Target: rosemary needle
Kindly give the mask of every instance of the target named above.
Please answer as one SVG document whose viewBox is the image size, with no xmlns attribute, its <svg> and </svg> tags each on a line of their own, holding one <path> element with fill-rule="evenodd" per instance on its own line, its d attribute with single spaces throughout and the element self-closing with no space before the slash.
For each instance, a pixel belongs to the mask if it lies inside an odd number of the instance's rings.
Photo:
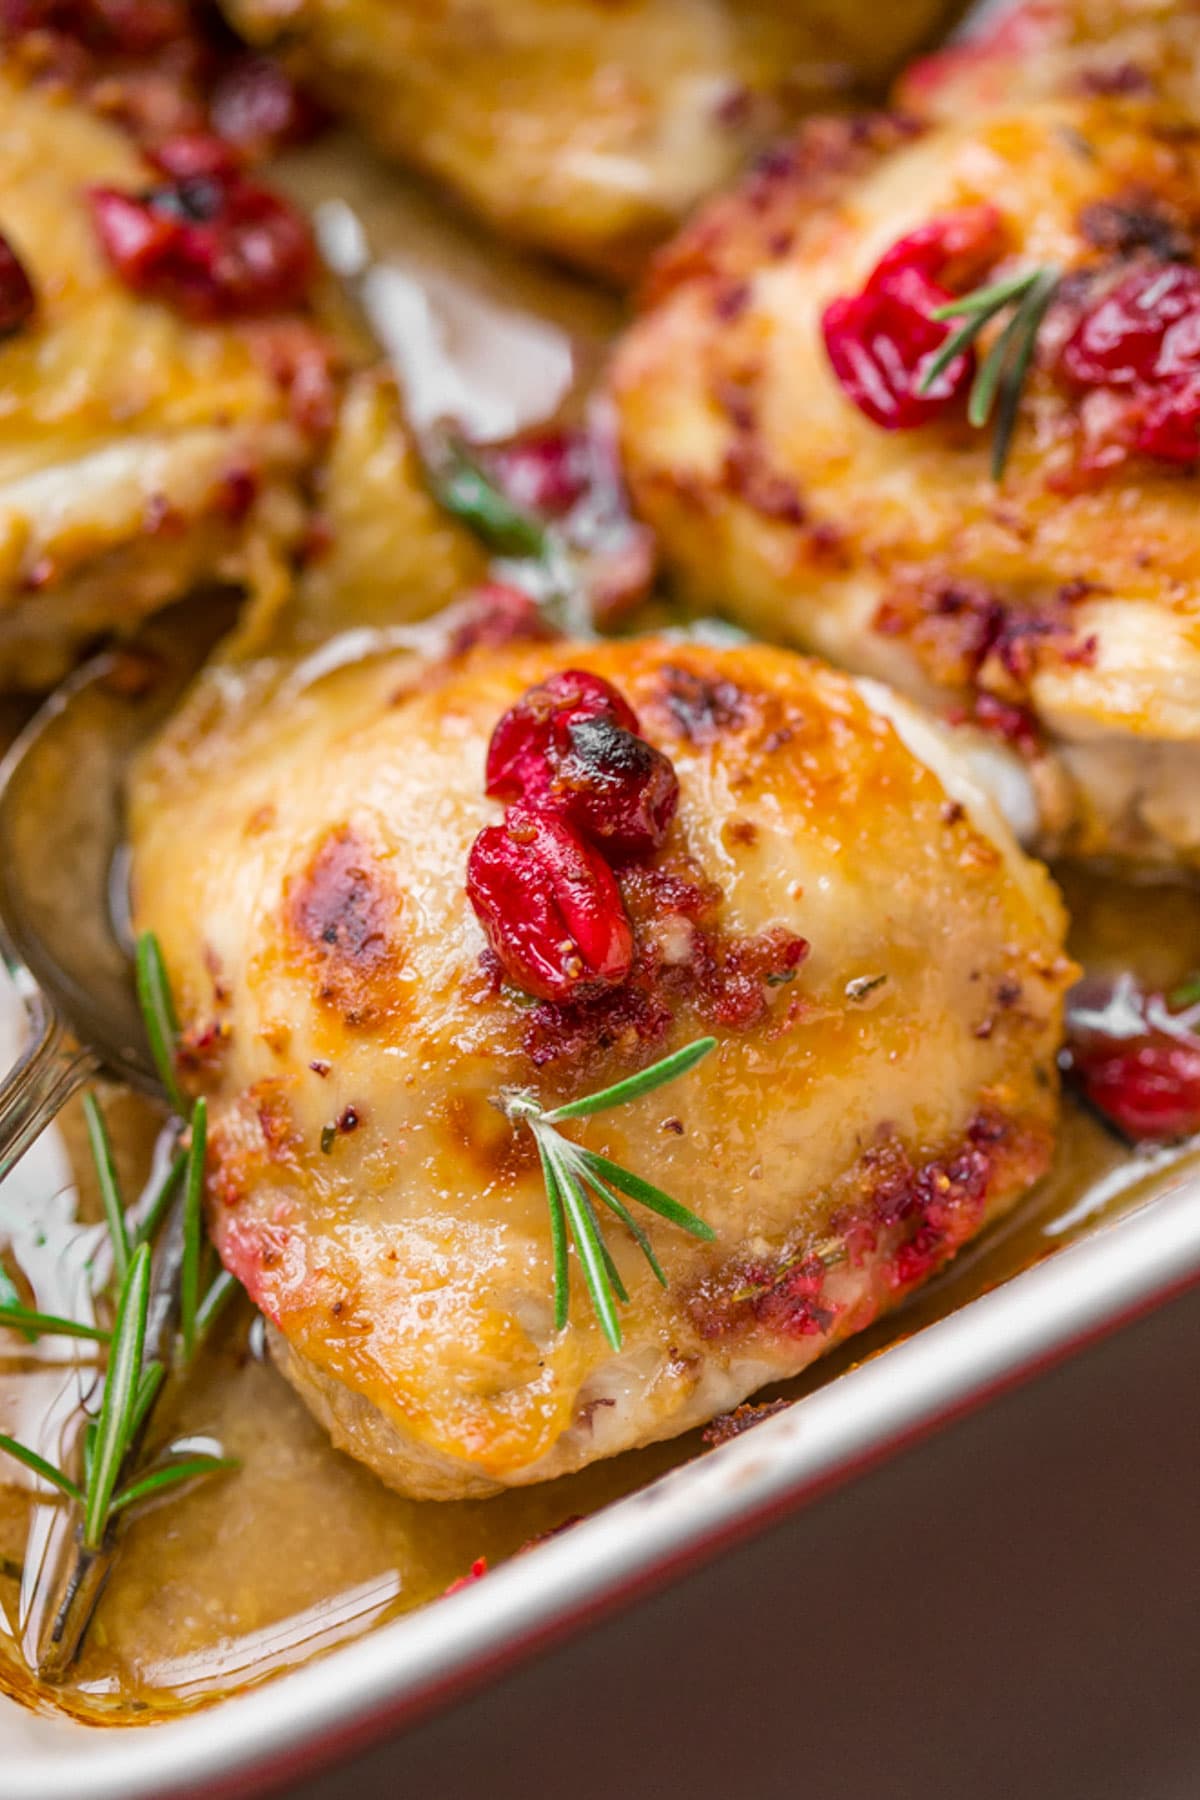
<svg viewBox="0 0 1200 1800">
<path fill-rule="evenodd" d="M 191 1138 L 186 1168 L 183 1220 L 183 1254 L 180 1278 L 180 1314 L 184 1360 L 190 1360 L 195 1348 L 197 1315 L 199 1306 L 199 1267 L 203 1232 L 202 1203 L 207 1134 L 207 1107 L 203 1098 L 198 1098 L 193 1108 L 191 1124 Z"/>
<path fill-rule="evenodd" d="M 502 1090 L 497 1102 L 513 1124 L 529 1126 L 538 1151 L 550 1218 L 556 1329 L 564 1329 L 568 1319 L 569 1291 L 568 1239 L 573 1241 L 592 1307 L 610 1345 L 617 1350 L 623 1341 L 616 1304 L 628 1302 L 628 1292 L 601 1230 L 594 1199 L 626 1226 L 658 1282 L 665 1287 L 667 1280 L 648 1237 L 619 1194 L 637 1202 L 695 1238 L 710 1242 L 716 1234 L 702 1219 L 646 1179 L 603 1156 L 563 1137 L 556 1128 L 560 1122 L 586 1117 L 629 1102 L 687 1074 L 716 1046 L 716 1038 L 706 1037 L 684 1047 L 638 1073 L 593 1094 L 545 1111 L 530 1091 L 517 1089 Z"/>
<path fill-rule="evenodd" d="M 145 932 L 138 936 L 135 952 L 135 972 L 137 993 L 153 1059 L 169 1101 L 176 1112 L 181 1114 L 186 1110 L 175 1072 L 174 1053 L 178 1027 L 160 944 L 155 933 Z"/>
<path fill-rule="evenodd" d="M 1015 308 L 976 372 L 968 398 L 967 417 L 972 426 L 981 430 L 994 419 L 991 476 L 998 483 L 1004 472 L 1025 383 L 1043 318 L 1058 288 L 1060 273 L 1054 266 L 1037 267 L 980 288 L 934 309 L 931 316 L 940 322 L 960 318 L 964 322 L 949 335 L 926 367 L 917 391 L 925 395 L 954 359 L 968 350 L 985 327 L 1007 307 L 1015 303 Z"/>
<path fill-rule="evenodd" d="M 112 1145 L 104 1118 L 94 1094 L 89 1091 L 82 1100 L 91 1150 L 113 1254 L 114 1275 L 118 1284 L 124 1280 L 131 1254 L 130 1237 L 119 1190 Z"/>
<path fill-rule="evenodd" d="M 119 1298 L 92 1462 L 84 1504 L 83 1542 L 86 1549 L 99 1549 L 107 1526 L 111 1500 L 120 1469 L 131 1440 L 131 1429 L 137 1404 L 150 1294 L 151 1253 L 144 1244 L 133 1253 Z"/>
</svg>

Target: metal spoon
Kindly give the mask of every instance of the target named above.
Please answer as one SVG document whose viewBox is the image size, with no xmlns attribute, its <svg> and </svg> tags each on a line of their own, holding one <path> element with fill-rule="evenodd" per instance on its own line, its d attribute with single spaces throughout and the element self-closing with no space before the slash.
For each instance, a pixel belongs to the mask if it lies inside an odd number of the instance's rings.
<svg viewBox="0 0 1200 1800">
<path fill-rule="evenodd" d="M 0 1180 L 76 1091 L 100 1070 L 152 1095 L 162 1095 L 135 997 L 129 944 L 122 939 L 124 777 L 131 756 L 166 716 L 206 654 L 234 621 L 234 601 L 223 593 L 195 597 L 159 615 L 133 643 L 106 650 L 82 667 L 47 700 L 0 763 L 0 950 L 24 1002 L 30 1027 L 25 1050 L 0 1084 Z"/>
</svg>

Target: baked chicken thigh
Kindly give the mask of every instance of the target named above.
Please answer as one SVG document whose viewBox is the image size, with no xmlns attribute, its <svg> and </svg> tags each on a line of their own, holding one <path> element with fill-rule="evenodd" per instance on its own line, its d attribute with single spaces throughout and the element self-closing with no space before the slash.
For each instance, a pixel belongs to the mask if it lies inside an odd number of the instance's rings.
<svg viewBox="0 0 1200 1800">
<path fill-rule="evenodd" d="M 25 304 L 16 317 L 5 314 L 0 352 L 0 684 L 38 686 L 58 677 L 82 642 L 102 629 L 135 624 L 138 618 L 201 579 L 223 579 L 265 588 L 283 579 L 283 559 L 303 523 L 294 484 L 315 452 L 313 422 L 297 415 L 290 382 L 299 358 L 324 358 L 316 328 L 300 317 L 200 322 L 132 287 L 106 253 L 98 223 L 96 194 L 140 196 L 170 186 L 169 177 L 146 162 L 123 133 L 49 88 L 28 88 L 0 71 L 0 230 L 17 272 L 2 268 L 4 298 L 24 281 Z"/>
<path fill-rule="evenodd" d="M 993 108 L 965 121 L 923 126 L 898 118 L 815 123 L 763 163 L 743 187 L 705 210 L 656 264 L 642 316 L 617 352 L 613 377 L 629 488 L 684 590 L 702 606 L 724 608 L 759 634 L 816 650 L 845 666 L 883 678 L 1023 758 L 1034 801 L 1030 834 L 1043 851 L 1124 857 L 1169 868 L 1200 867 L 1200 570 L 1196 527 L 1200 438 L 1200 129 L 1155 103 L 1100 95 Z"/>
<path fill-rule="evenodd" d="M 409 1495 L 448 1499 L 533 1482 L 695 1425 L 808 1362 L 902 1298 L 988 1221 L 1012 1206 L 1046 1168 L 1054 1140 L 1061 999 L 1071 975 L 1059 895 L 1042 867 L 1026 859 L 940 734 L 902 701 L 780 650 L 648 639 L 609 644 L 519 643 L 441 655 L 397 650 L 309 675 L 253 667 L 202 686 L 142 762 L 132 796 L 135 919 L 160 938 L 181 1023 L 180 1078 L 209 1097 L 209 1228 L 222 1258 L 266 1315 L 279 1364 L 339 1444 Z M 709 1242 L 631 1201 L 667 1284 L 661 1287 L 625 1224 L 605 1213 L 604 1241 L 626 1295 L 616 1343 L 593 1308 L 572 1249 L 567 1313 L 556 1325 L 555 1248 L 546 1186 L 527 1115 L 614 1083 L 710 1032 L 718 1046 L 678 1082 L 561 1127 L 562 1134 L 665 1190 L 709 1228 Z M 532 781 L 528 730 L 567 694 L 608 694 L 570 804 L 647 769 L 663 779 L 656 851 L 626 817 L 621 854 L 604 838 L 611 871 L 558 814 L 521 813 L 490 798 L 518 764 Z M 514 874 L 497 914 L 480 900 L 484 851 Z"/>
<path fill-rule="evenodd" d="M 1200 111 L 1200 7 L 1195 0 L 1018 0 L 988 13 L 986 21 L 958 43 L 918 60 L 897 83 L 897 101 L 906 111 L 953 120 L 982 107 L 1011 105 L 1015 99 L 1104 93 L 1164 100 L 1194 115 Z"/>
<path fill-rule="evenodd" d="M 623 0 L 435 0 L 223 0 L 226 15 L 249 40 L 279 52 L 334 104 L 362 121 L 379 146 L 441 179 L 504 232 L 605 273 L 626 277 L 695 202 L 732 176 L 747 154 L 803 109 L 876 86 L 956 8 L 945 0 L 902 0 L 882 13 L 871 4 L 760 0 Z"/>
</svg>

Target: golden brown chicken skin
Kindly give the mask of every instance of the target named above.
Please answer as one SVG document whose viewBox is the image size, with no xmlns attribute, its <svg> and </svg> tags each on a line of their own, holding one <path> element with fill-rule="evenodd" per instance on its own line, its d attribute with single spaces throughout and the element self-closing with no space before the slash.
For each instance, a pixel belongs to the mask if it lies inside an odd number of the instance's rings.
<svg viewBox="0 0 1200 1800">
<path fill-rule="evenodd" d="M 1131 858 L 1169 868 L 1200 867 L 1200 562 L 1197 557 L 1195 384 L 1181 334 L 1167 341 L 1166 305 L 1190 332 L 1200 280 L 1194 265 L 1200 216 L 1200 135 L 1181 115 L 1104 97 L 1036 102 L 930 128 L 895 118 L 813 124 L 734 193 L 710 205 L 657 264 L 642 315 L 618 350 L 612 380 L 634 507 L 657 529 L 666 563 L 695 602 L 724 609 L 759 634 L 813 649 L 848 667 L 884 678 L 957 720 L 974 721 L 1025 779 L 1013 810 L 1042 849 Z M 914 428 L 886 429 L 863 410 L 830 359 L 826 309 L 868 292 L 880 266 L 965 220 L 987 249 L 974 269 L 946 276 L 954 292 L 1045 268 L 1063 277 L 1036 335 L 1006 465 L 993 477 L 994 433 L 969 425 L 962 392 Z M 1088 384 L 1069 345 L 1086 318 L 1097 362 L 1104 363 L 1103 306 L 1114 293 L 1143 337 Z M 1000 314 L 978 339 L 985 356 L 1011 312 Z M 1163 416 L 1179 428 L 1167 443 Z"/>
<path fill-rule="evenodd" d="M 1039 1178 L 1051 1155 L 1057 1108 L 1055 1056 L 1068 964 L 1059 896 L 1042 868 L 1026 859 L 942 737 L 901 701 L 783 651 L 647 639 L 614 644 L 520 644 L 441 659 L 395 651 L 311 677 L 246 671 L 246 700 L 228 679 L 200 692 L 141 766 L 132 804 L 136 922 L 159 933 L 183 1027 L 183 1077 L 210 1097 L 209 1225 L 223 1259 L 267 1316 L 280 1365 L 339 1444 L 405 1493 L 445 1499 L 546 1479 L 623 1449 L 684 1431 L 808 1362 L 897 1302 Z M 574 666 L 611 680 L 679 776 L 680 807 L 660 852 L 621 876 L 638 952 L 627 981 L 591 998 L 539 1003 L 497 974 L 463 887 L 471 842 L 502 810 L 482 792 L 485 750 L 496 721 L 533 685 Z M 714 1229 L 709 1244 L 643 1212 L 668 1284 L 661 1288 L 619 1222 L 605 1236 L 629 1292 L 619 1350 L 604 1338 L 572 1252 L 569 1321 L 555 1329 L 550 1217 L 532 1140 L 494 1104 L 503 1088 L 526 1088 L 547 1104 L 595 1090 L 710 1032 L 719 1047 L 679 1083 L 562 1129 L 669 1192 Z"/>
<path fill-rule="evenodd" d="M 950 47 L 920 59 L 897 82 L 897 103 L 913 113 L 952 121 L 985 107 L 1005 107 L 1020 99 L 1103 94 L 1163 100 L 1195 117 L 1200 108 L 1200 7 L 1195 0 L 1017 0 L 988 15 L 986 22 Z"/>
<path fill-rule="evenodd" d="M 80 644 L 103 629 L 126 626 L 199 580 L 218 578 L 267 589 L 284 578 L 284 557 L 303 523 L 294 484 L 315 451 L 311 435 L 293 415 L 286 386 L 274 377 L 262 342 L 229 324 L 192 324 L 169 307 L 133 294 L 111 265 L 98 239 L 87 191 L 95 184 L 141 193 L 159 180 L 122 133 L 50 89 L 28 89 L 0 72 L 0 229 L 25 268 L 36 298 L 33 315 L 0 343 L 0 683 L 41 686 L 61 673 Z"/>
<path fill-rule="evenodd" d="M 903 0 L 882 12 L 868 4 L 706 0 L 440 0 L 224 0 L 228 18 L 248 39 L 279 51 L 337 106 L 363 122 L 379 146 L 439 178 L 503 232 L 604 273 L 625 277 L 698 199 L 730 179 L 746 156 L 804 108 L 878 85 L 957 8 L 943 0 Z"/>
<path fill-rule="evenodd" d="M 126 135 L 52 85 L 28 86 L 0 68 L 0 259 L 11 248 L 33 293 L 27 314 L 0 336 L 0 686 L 47 686 L 100 633 L 132 630 L 146 614 L 194 587 L 219 582 L 245 589 L 258 629 L 285 603 L 303 563 L 298 626 L 317 637 L 335 616 L 370 617 L 362 592 L 369 582 L 375 608 L 396 618 L 435 609 L 477 576 L 483 565 L 473 546 L 438 513 L 425 490 L 394 387 L 325 282 L 313 255 L 312 281 L 286 310 L 229 307 L 227 316 L 195 317 L 173 290 L 162 296 L 131 281 L 101 240 L 94 194 L 170 193 L 173 205 L 203 209 L 204 181 L 176 183 L 147 161 Z"/>
</svg>

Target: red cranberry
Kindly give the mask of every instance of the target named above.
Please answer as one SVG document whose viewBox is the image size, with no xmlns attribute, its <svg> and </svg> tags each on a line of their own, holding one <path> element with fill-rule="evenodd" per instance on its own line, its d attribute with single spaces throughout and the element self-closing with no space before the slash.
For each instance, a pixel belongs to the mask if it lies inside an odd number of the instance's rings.
<svg viewBox="0 0 1200 1800">
<path fill-rule="evenodd" d="M 1200 270 L 1188 265 L 1153 263 L 1132 271 L 1115 287 L 1084 311 L 1059 353 L 1058 368 L 1067 379 L 1087 392 L 1083 416 L 1089 444 L 1087 460 L 1098 468 L 1119 462 L 1133 449 L 1161 461 L 1190 465 L 1200 459 Z"/>
<path fill-rule="evenodd" d="M 938 416 L 971 386 L 975 365 L 973 353 L 967 351 L 953 359 L 924 393 L 920 391 L 927 369 L 956 326 L 931 315 L 954 297 L 944 279 L 967 279 L 985 253 L 994 257 L 999 230 L 998 216 L 991 207 L 978 207 L 947 214 L 899 240 L 880 260 L 860 294 L 834 299 L 823 313 L 822 328 L 829 360 L 844 390 L 866 416 L 885 429 L 914 429 Z"/>
<path fill-rule="evenodd" d="M 1185 1015 L 1175 1014 L 1162 994 L 1144 992 L 1129 976 L 1112 983 L 1084 983 L 1073 993 L 1068 1011 L 1068 1045 L 1063 1064 L 1090 1103 L 1131 1140 L 1172 1141 L 1200 1132 L 1200 1040 L 1190 1028 Z"/>
<path fill-rule="evenodd" d="M 614 876 L 604 860 L 565 819 L 527 807 L 513 807 L 502 824 L 485 828 L 475 839 L 468 862 L 467 894 L 497 959 L 512 981 L 531 995 L 553 1002 L 570 1001 L 622 983 L 632 968 L 633 934 Z"/>
<path fill-rule="evenodd" d="M 557 761 L 551 793 L 571 820 L 611 858 L 619 859 L 649 855 L 661 846 L 678 805 L 679 781 L 669 759 L 639 736 L 605 716 L 598 716 L 574 721 L 567 726 L 568 749 Z"/>
<path fill-rule="evenodd" d="M 1135 384 L 1195 372 L 1200 365 L 1197 323 L 1200 318 L 1200 271 L 1188 265 L 1153 265 L 1133 271 L 1083 315 L 1061 350 L 1061 366 L 1067 377 L 1083 386 L 1129 387 Z"/>
<path fill-rule="evenodd" d="M 315 248 L 307 224 L 286 200 L 236 171 L 229 149 L 214 138 L 188 137 L 163 144 L 154 154 L 172 181 L 138 195 L 100 186 L 89 191 L 95 223 L 105 254 L 134 292 L 163 301 L 199 321 L 285 310 L 303 302 L 316 267 Z"/>
<path fill-rule="evenodd" d="M 217 79 L 209 106 L 209 116 L 214 132 L 256 157 L 307 141 L 321 129 L 327 116 L 314 97 L 297 84 L 282 66 L 266 56 L 248 55 L 236 59 Z"/>
<path fill-rule="evenodd" d="M 26 270 L 7 240 L 0 234 L 0 338 L 11 336 L 24 325 L 33 313 L 36 303 L 35 293 Z"/>
<path fill-rule="evenodd" d="M 527 691 L 502 717 L 492 733 L 487 755 L 485 790 L 490 797 L 508 800 L 546 795 L 554 779 L 558 755 L 568 749 L 568 727 L 585 719 L 604 718 L 636 735 L 639 730 L 638 718 L 618 691 L 604 679 L 581 669 L 552 674 L 544 683 Z"/>
</svg>

